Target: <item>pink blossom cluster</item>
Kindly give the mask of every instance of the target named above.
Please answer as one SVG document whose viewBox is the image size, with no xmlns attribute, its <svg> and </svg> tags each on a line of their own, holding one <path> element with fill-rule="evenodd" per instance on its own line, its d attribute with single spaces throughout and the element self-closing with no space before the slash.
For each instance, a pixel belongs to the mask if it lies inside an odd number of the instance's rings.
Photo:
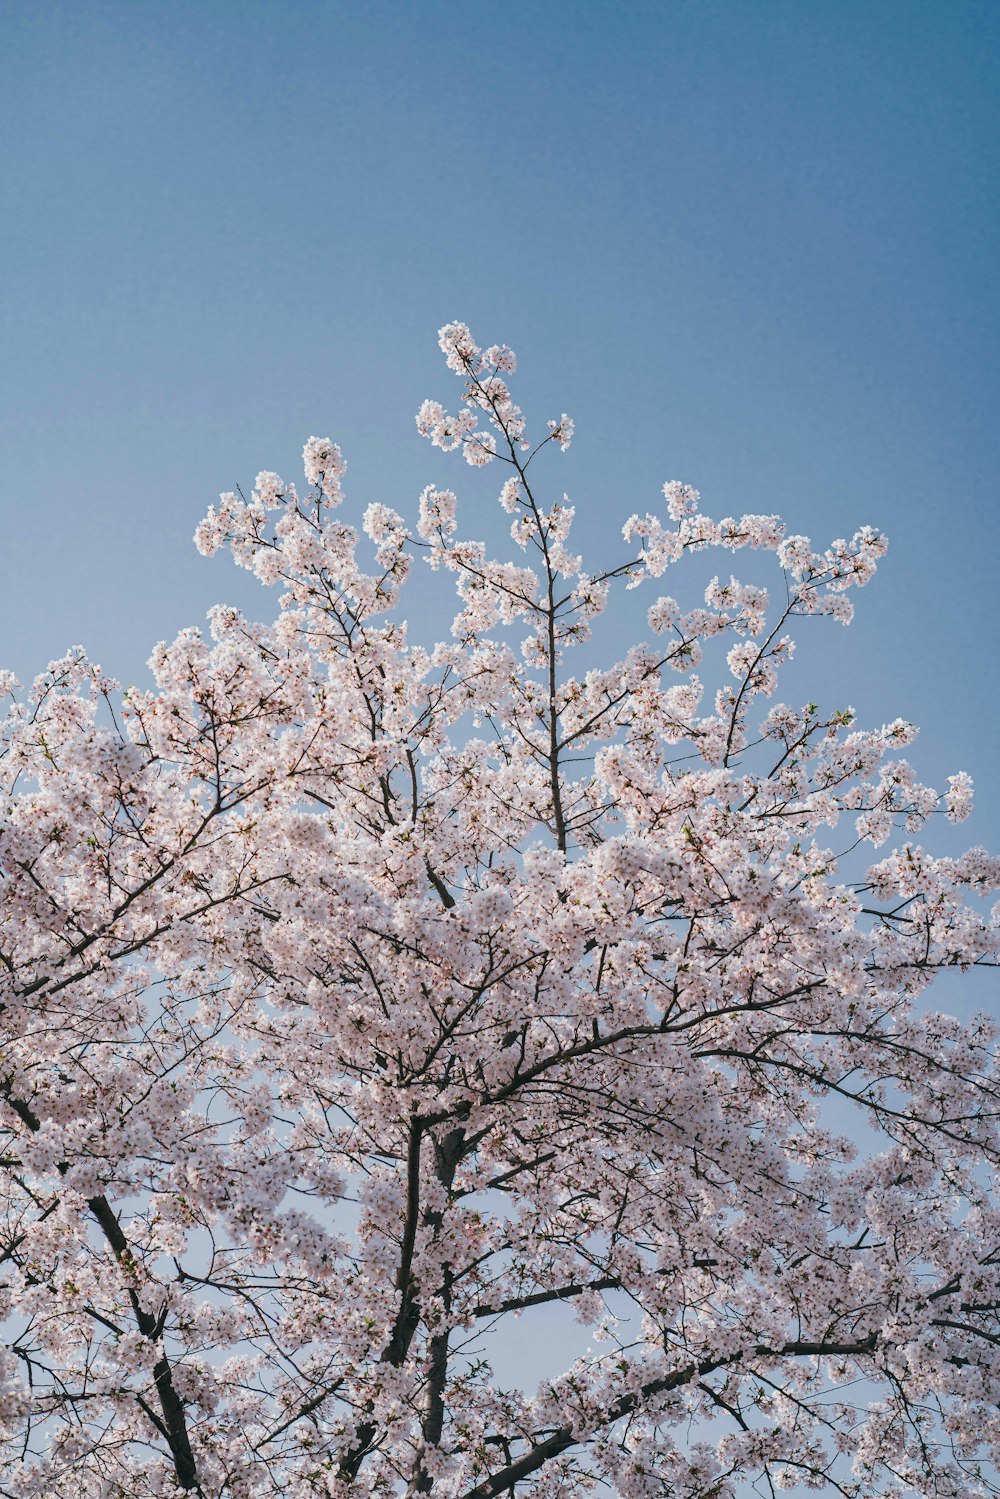
<svg viewBox="0 0 1000 1499">
<path fill-rule="evenodd" d="M 690 485 L 667 483 L 664 510 L 627 520 L 621 561 L 590 567 L 571 544 L 576 506 L 542 479 L 509 386 L 517 361 L 454 322 L 439 335 L 447 366 L 463 381 L 458 417 L 427 401 L 417 423 L 434 446 L 508 466 L 498 502 L 510 520 L 511 555 L 465 534 L 455 491 L 426 486 L 413 523 L 377 502 L 348 522 L 341 450 L 323 437 L 305 444 L 303 490 L 269 471 L 212 506 L 195 539 L 279 590 L 266 623 L 224 606 L 152 653 L 152 685 L 124 690 L 73 649 L 24 691 L 3 672 L 0 856 L 0 1311 L 0 1490 L 16 1499 L 409 1495 L 725 1499 L 797 1488 L 868 1499 L 965 1499 L 997 1492 L 1000 1411 L 1000 1086 L 994 1022 L 927 1003 L 936 976 L 996 971 L 1000 861 L 979 847 L 939 857 L 917 840 L 936 818 L 967 818 L 973 783 L 960 771 L 939 795 L 903 756 L 917 733 L 904 719 L 865 730 L 848 708 L 779 701 L 780 675 L 813 617 L 849 618 L 848 590 L 869 582 L 886 544 L 871 528 L 820 550 L 767 514 L 711 519 Z M 449 641 L 411 641 L 402 592 L 420 559 L 453 578 L 459 607 Z M 595 638 L 616 587 L 635 588 L 671 568 L 671 591 L 649 603 L 650 639 L 610 659 Z M 519 1387 L 493 1371 L 518 1318 L 537 1349 L 560 1308 L 579 1339 L 563 1370 L 525 1368 Z M 710 549 L 757 551 L 776 586 L 704 567 Z M 568 447 L 573 424 L 563 415 L 540 441 Z"/>
</svg>

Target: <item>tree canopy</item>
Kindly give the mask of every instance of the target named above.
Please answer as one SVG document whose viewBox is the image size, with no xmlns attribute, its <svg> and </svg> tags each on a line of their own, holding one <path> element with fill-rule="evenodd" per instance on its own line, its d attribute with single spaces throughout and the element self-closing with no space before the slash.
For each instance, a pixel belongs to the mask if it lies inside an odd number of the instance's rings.
<svg viewBox="0 0 1000 1499">
<path fill-rule="evenodd" d="M 962 1499 L 1000 1491 L 1000 1219 L 989 1189 L 1000 1146 L 994 1024 L 937 1013 L 924 998 L 937 972 L 995 965 L 1000 862 L 980 848 L 941 858 L 914 841 L 931 818 L 968 815 L 972 782 L 959 771 L 939 795 L 901 758 L 916 732 L 906 721 L 862 729 L 849 711 L 774 701 L 802 617 L 849 623 L 852 589 L 870 581 L 887 542 L 870 527 L 820 550 L 767 514 L 710 519 L 689 484 L 666 483 L 663 508 L 625 520 L 622 560 L 591 569 L 569 548 L 574 508 L 549 479 L 574 430 L 565 414 L 533 440 L 509 390 L 515 357 L 452 323 L 439 340 L 462 389 L 456 415 L 427 400 L 416 421 L 434 446 L 500 469 L 513 549 L 501 556 L 460 530 L 456 494 L 425 487 L 414 526 L 381 503 L 346 521 L 340 448 L 311 437 L 302 493 L 270 471 L 211 507 L 195 538 L 204 554 L 224 549 L 280 595 L 274 619 L 262 624 L 227 606 L 152 654 L 153 687 L 122 689 L 74 649 L 23 692 L 6 673 L 0 844 L 0 1304 L 1 1494 L 72 1499 L 402 1495 L 715 1499 L 798 1487 L 847 1495 Z M 544 1339 L 556 1302 L 579 1323 L 578 1357 L 540 1384 L 528 1358 L 517 1387 L 492 1370 L 515 1319 Z M 403 621 L 407 575 L 420 560 L 453 579 L 459 607 L 449 641 L 421 643 Z M 651 589 L 648 642 L 606 665 L 591 638 L 616 589 Z M 718 552 L 758 552 L 774 583 L 707 575 Z M 666 574 L 687 588 L 702 564 L 695 604 L 657 592 Z M 718 655 L 720 685 L 700 680 Z"/>
</svg>

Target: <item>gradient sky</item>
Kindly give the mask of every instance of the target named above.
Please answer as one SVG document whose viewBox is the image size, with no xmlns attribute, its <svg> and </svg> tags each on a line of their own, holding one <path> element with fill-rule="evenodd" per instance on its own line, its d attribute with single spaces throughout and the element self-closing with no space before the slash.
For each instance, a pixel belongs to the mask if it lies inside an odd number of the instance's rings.
<svg viewBox="0 0 1000 1499">
<path fill-rule="evenodd" d="M 572 451 L 546 470 L 578 505 L 578 540 L 610 555 L 628 513 L 655 507 L 664 478 L 696 483 L 710 514 L 772 509 L 823 544 L 869 521 L 888 531 L 892 549 L 850 632 L 817 624 L 796 668 L 802 694 L 832 707 L 851 701 L 870 725 L 903 715 L 924 726 L 911 758 L 933 784 L 962 767 L 978 781 L 975 821 L 932 834 L 938 846 L 1000 841 L 997 735 L 998 224 L 1000 5 L 843 0 L 663 0 L 659 3 L 368 3 L 28 0 L 0 5 L 0 86 L 4 100 L 0 517 L 0 662 L 28 677 L 77 640 L 115 676 L 144 682 L 148 650 L 221 600 L 269 609 L 252 582 L 196 555 L 189 537 L 209 501 L 267 467 L 298 478 L 303 439 L 328 432 L 346 449 L 349 495 L 411 511 L 430 480 L 483 497 L 483 479 L 419 440 L 412 417 L 423 396 L 455 399 L 434 340 L 443 321 L 465 319 L 482 342 L 507 341 L 521 357 L 515 394 L 539 425 L 565 409 L 578 423 Z M 421 620 L 444 630 L 448 612 L 428 576 L 417 595 Z M 622 612 L 609 628 L 626 645 L 634 616 Z M 493 510 L 479 497 L 483 527 L 497 529 Z"/>
<path fill-rule="evenodd" d="M 5 108 L 0 658 L 27 677 L 77 640 L 118 677 L 141 681 L 152 643 L 197 620 L 216 598 L 270 608 L 227 564 L 199 559 L 189 537 L 207 502 L 267 466 L 296 477 L 304 437 L 331 433 L 348 454 L 350 494 L 410 511 L 426 481 L 469 485 L 469 471 L 419 440 L 412 415 L 424 395 L 453 396 L 434 338 L 442 321 L 465 319 L 483 342 L 508 341 L 521 357 L 517 395 L 538 420 L 570 411 L 578 437 L 552 477 L 577 502 L 579 540 L 607 547 L 629 512 L 654 507 L 665 477 L 695 482 L 710 513 L 772 508 L 823 543 L 869 521 L 889 532 L 892 550 L 851 631 L 823 629 L 809 643 L 807 696 L 851 701 L 869 723 L 904 714 L 924 727 L 913 758 L 928 780 L 965 766 L 980 787 L 975 837 L 1000 829 L 1000 797 L 988 777 L 996 762 L 998 376 L 997 277 L 1000 9 L 996 4 L 793 0 L 639 4 L 255 3 L 45 3 L 0 6 Z"/>
</svg>

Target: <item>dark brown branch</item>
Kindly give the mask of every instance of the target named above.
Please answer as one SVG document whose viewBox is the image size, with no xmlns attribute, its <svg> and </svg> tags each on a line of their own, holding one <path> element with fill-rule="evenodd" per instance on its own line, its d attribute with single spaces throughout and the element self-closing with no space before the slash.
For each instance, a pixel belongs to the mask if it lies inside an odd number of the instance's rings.
<svg viewBox="0 0 1000 1499">
<path fill-rule="evenodd" d="M 478 1305 L 473 1310 L 473 1315 L 483 1318 L 496 1317 L 512 1311 L 524 1310 L 535 1306 L 572 1298 L 581 1294 L 619 1288 L 620 1280 L 613 1276 L 604 1276 L 588 1282 L 571 1283 L 558 1288 L 508 1298 L 494 1306 Z"/>
<path fill-rule="evenodd" d="M 546 1436 L 504 1467 L 464 1493 L 460 1499 L 493 1499 L 536 1472 L 548 1462 L 579 1443 L 582 1438 L 565 1425 Z M 644 1402 L 704 1378 L 719 1369 L 737 1363 L 750 1350 L 740 1350 L 724 1358 L 710 1359 L 652 1381 L 612 1403 L 599 1426 L 607 1427 L 637 1411 Z M 878 1342 L 874 1335 L 867 1339 L 851 1343 L 793 1342 L 777 1350 L 761 1346 L 752 1349 L 754 1356 L 767 1358 L 797 1356 L 845 1357 L 869 1355 L 875 1351 Z"/>
<path fill-rule="evenodd" d="M 170 1364 L 164 1351 L 153 1367 L 153 1377 L 162 1414 L 162 1422 L 153 1416 L 153 1424 L 165 1435 L 178 1484 L 186 1491 L 202 1494 L 188 1432 L 184 1405 L 174 1386 Z M 116 1259 L 131 1274 L 135 1269 L 135 1260 L 118 1218 L 105 1196 L 99 1195 L 88 1200 L 87 1206 L 100 1227 Z M 157 1341 L 163 1332 L 157 1320 L 143 1309 L 135 1291 L 130 1289 L 128 1294 L 136 1323 L 142 1336 L 152 1342 Z M 27 1103 L 12 1095 L 8 1084 L 2 1088 L 9 1105 L 32 1133 L 38 1133 L 42 1122 Z M 70 1168 L 63 1161 L 58 1168 L 63 1176 Z M 147 1404 L 139 1396 L 139 1403 L 148 1412 Z"/>
</svg>

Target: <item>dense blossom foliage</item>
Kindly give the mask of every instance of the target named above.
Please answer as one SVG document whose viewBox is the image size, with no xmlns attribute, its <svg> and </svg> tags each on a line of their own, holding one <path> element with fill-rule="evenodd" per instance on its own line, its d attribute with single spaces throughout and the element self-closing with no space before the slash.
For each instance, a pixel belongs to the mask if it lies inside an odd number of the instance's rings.
<svg viewBox="0 0 1000 1499">
<path fill-rule="evenodd" d="M 202 553 L 223 549 L 281 595 L 273 624 L 224 607 L 152 655 L 155 687 L 122 691 L 74 650 L 23 692 L 7 673 L 0 876 L 0 1124 L 4 1133 L 0 1246 L 0 1492 L 13 1497 L 332 1495 L 718 1497 L 803 1487 L 860 1496 L 993 1494 L 1000 1437 L 1000 1216 L 988 1188 L 1000 1149 L 994 1029 L 985 1017 L 959 1021 L 923 1003 L 935 973 L 994 964 L 1000 863 L 980 849 L 937 858 L 915 840 L 931 816 L 966 817 L 972 783 L 957 773 L 943 795 L 919 783 L 903 754 L 916 732 L 904 721 L 864 730 L 850 713 L 773 701 L 797 618 L 851 618 L 851 590 L 870 580 L 886 541 L 868 527 L 820 551 L 768 513 L 709 519 L 693 487 L 666 483 L 665 506 L 627 520 L 623 562 L 591 572 L 570 548 L 573 506 L 535 472 L 574 435 L 567 415 L 549 421 L 536 447 L 509 390 L 515 355 L 450 324 L 440 344 L 462 387 L 456 415 L 427 400 L 416 421 L 433 445 L 499 471 L 514 550 L 504 556 L 462 534 L 455 492 L 427 486 L 413 528 L 383 503 L 342 520 L 344 459 L 326 438 L 305 444 L 305 492 L 264 471 L 250 497 L 225 493 L 196 533 Z M 571 670 L 615 586 L 650 590 L 649 637 L 616 663 Z M 452 573 L 460 605 L 449 643 L 413 642 L 398 607 L 412 564 Z M 539 1382 L 531 1353 L 562 1318 L 568 1366 Z M 726 562 L 685 604 L 657 589 L 722 552 Z M 493 1372 L 515 1329 L 524 1356 L 520 1388 Z M 726 664 L 718 691 L 706 693 L 697 670 L 714 650 Z M 748 582 L 729 574 L 729 553 L 756 551 Z"/>
</svg>

